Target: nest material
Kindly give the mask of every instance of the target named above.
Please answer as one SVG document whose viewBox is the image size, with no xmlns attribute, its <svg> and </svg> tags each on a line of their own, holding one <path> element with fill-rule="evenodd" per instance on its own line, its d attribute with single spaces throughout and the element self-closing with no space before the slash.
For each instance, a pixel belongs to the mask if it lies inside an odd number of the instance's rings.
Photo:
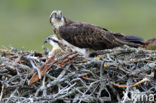
<svg viewBox="0 0 156 103">
<path fill-rule="evenodd" d="M 156 79 L 155 75 L 156 67 L 156 51 L 149 51 L 141 49 L 132 48 L 127 46 L 125 46 L 121 48 L 110 49 L 99 52 L 104 53 L 94 58 L 85 58 L 79 55 L 68 54 L 68 56 L 63 57 L 59 60 L 48 64 L 48 69 L 46 66 L 46 71 L 42 72 L 43 66 L 45 67 L 48 61 L 46 55 L 39 53 L 31 51 L 30 52 L 18 51 L 14 49 L 8 50 L 0 50 L 1 55 L 0 58 L 0 101 L 6 103 L 12 103 L 19 102 L 24 103 L 31 102 L 29 103 L 38 102 L 45 102 L 54 103 L 58 102 L 73 103 L 80 103 L 84 102 L 88 103 L 93 102 L 102 103 L 106 101 L 109 102 L 122 102 L 131 101 L 135 102 L 138 101 L 140 95 L 147 95 L 156 93 Z M 30 85 L 28 84 L 32 78 L 37 80 Z M 34 75 L 38 75 L 35 78 Z"/>
</svg>

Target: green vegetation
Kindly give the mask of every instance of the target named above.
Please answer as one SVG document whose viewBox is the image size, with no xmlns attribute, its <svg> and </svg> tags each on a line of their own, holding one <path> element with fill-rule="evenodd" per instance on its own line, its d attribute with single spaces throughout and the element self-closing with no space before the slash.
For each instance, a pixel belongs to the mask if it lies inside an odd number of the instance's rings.
<svg viewBox="0 0 156 103">
<path fill-rule="evenodd" d="M 143 39 L 148 39 L 156 36 L 156 8 L 155 3 L 156 5 L 156 0 L 128 0 L 115 0 L 117 1 L 111 0 L 70 0 L 0 0 L 0 47 L 12 45 L 13 47 L 18 48 L 25 47 L 26 49 L 35 50 L 41 51 L 44 39 L 49 35 L 53 34 L 49 20 L 49 16 L 52 10 L 57 9 L 62 10 L 64 15 L 69 18 L 74 20 L 83 21 L 98 25 L 106 28 L 114 32 L 120 32 L 126 34 L 132 35 L 136 35 L 145 38 Z"/>
</svg>

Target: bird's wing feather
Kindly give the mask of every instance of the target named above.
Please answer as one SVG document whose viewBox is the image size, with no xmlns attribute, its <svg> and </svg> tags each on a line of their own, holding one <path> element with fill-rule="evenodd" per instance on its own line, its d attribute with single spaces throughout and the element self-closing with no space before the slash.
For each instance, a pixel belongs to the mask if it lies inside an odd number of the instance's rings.
<svg viewBox="0 0 156 103">
<path fill-rule="evenodd" d="M 102 28 L 94 25 L 82 23 L 72 23 L 72 24 L 65 26 L 60 27 L 59 32 L 62 38 L 72 44 L 78 47 L 83 48 L 90 48 L 96 50 L 102 49 L 113 48 L 115 46 L 119 44 L 114 41 L 111 40 L 114 40 L 114 36 L 110 34 L 112 33 L 107 30 Z"/>
</svg>

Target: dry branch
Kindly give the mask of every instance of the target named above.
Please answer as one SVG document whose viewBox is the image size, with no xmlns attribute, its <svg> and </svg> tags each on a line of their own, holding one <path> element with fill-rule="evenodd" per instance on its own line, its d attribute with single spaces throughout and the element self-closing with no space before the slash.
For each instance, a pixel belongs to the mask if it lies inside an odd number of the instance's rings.
<svg viewBox="0 0 156 103">
<path fill-rule="evenodd" d="M 9 102 L 7 103 L 16 102 L 31 102 L 29 103 L 38 102 L 50 102 L 54 103 L 58 102 L 69 103 L 86 103 L 95 102 L 102 103 L 106 101 L 109 102 L 132 102 L 132 97 L 133 93 L 147 94 L 152 94 L 156 93 L 156 51 L 148 51 L 143 49 L 137 48 L 131 48 L 125 45 L 124 47 L 99 51 L 100 55 L 94 58 L 85 58 L 80 55 L 76 52 L 74 52 L 57 59 L 54 56 L 47 60 L 47 56 L 41 53 L 36 52 L 32 51 L 18 51 L 13 48 L 6 50 L 0 50 L 0 87 L 0 99 L 2 103 Z"/>
</svg>

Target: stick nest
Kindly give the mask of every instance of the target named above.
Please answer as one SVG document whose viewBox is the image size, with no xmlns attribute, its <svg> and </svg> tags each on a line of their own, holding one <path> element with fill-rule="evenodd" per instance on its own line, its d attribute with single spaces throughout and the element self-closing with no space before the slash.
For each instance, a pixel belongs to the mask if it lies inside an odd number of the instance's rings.
<svg viewBox="0 0 156 103">
<path fill-rule="evenodd" d="M 156 68 L 156 51 L 149 51 L 138 48 L 133 48 L 126 46 L 124 46 L 120 48 L 111 49 L 100 51 L 102 55 L 92 58 L 85 58 L 80 55 L 67 54 L 69 56 L 65 56 L 56 60 L 52 63 L 48 62 L 47 56 L 43 53 L 39 53 L 34 51 L 25 51 L 21 50 L 19 51 L 13 48 L 8 50 L 0 49 L 0 101 L 6 103 L 14 103 L 16 102 L 25 103 L 29 102 L 30 103 L 36 102 L 51 103 L 61 102 L 66 103 L 88 103 L 93 102 L 102 103 L 106 101 L 109 102 L 116 102 L 137 101 L 140 94 L 145 95 L 152 94 L 156 93 L 156 78 L 155 74 Z M 30 84 L 32 78 L 37 80 Z M 41 72 L 43 68 L 46 71 Z M 37 75 L 37 78 L 32 76 Z M 134 99 L 134 94 L 136 96 Z"/>
</svg>

